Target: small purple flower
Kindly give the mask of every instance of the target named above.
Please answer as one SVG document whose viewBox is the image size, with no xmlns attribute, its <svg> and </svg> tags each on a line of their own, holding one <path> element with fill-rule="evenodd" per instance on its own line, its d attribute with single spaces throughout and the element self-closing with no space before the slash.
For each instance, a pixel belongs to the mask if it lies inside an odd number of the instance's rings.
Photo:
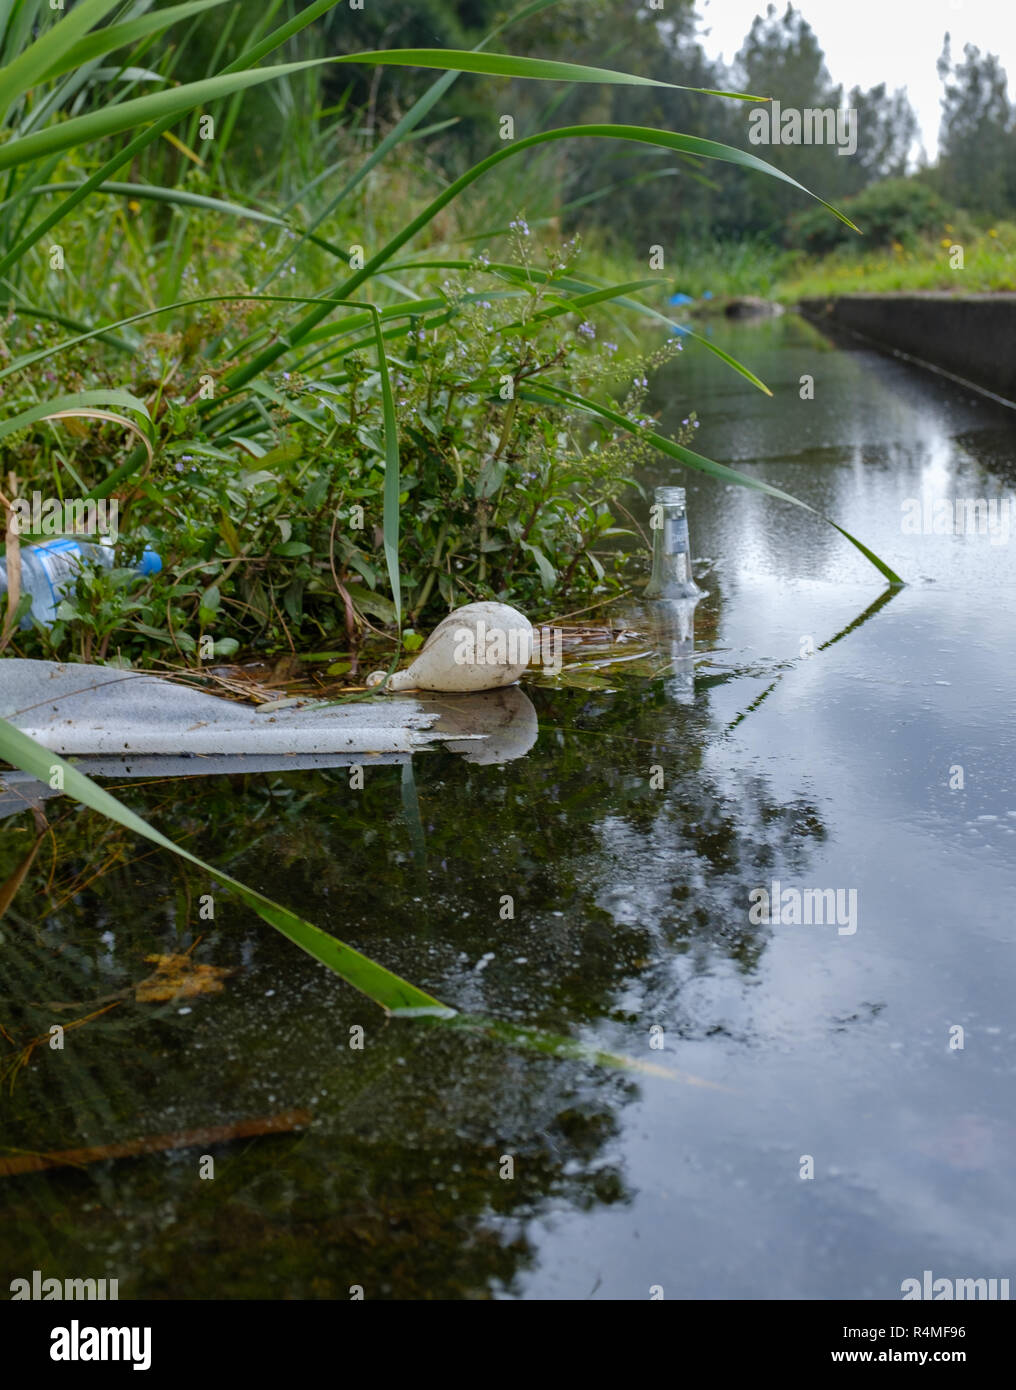
<svg viewBox="0 0 1016 1390">
<path fill-rule="evenodd" d="M 595 339 L 596 333 L 595 326 L 589 321 L 584 321 L 577 327 L 577 333 L 585 337 L 590 340 Z"/>
<path fill-rule="evenodd" d="M 609 353 L 614 354 L 617 350 L 617 343 L 605 342 L 603 345 L 605 350 Z"/>
</svg>

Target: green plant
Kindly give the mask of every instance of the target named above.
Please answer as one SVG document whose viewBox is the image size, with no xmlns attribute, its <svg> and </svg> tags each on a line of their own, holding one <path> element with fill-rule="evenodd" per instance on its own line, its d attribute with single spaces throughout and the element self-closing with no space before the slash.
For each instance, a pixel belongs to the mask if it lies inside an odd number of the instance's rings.
<svg viewBox="0 0 1016 1390">
<path fill-rule="evenodd" d="M 922 234 L 939 227 L 948 219 L 948 209 L 940 196 L 925 182 L 917 178 L 894 178 L 873 184 L 854 197 L 844 200 L 844 206 L 866 235 L 864 246 L 885 247 L 897 242 L 907 246 L 913 246 Z M 849 245 L 851 240 L 845 233 L 841 236 L 842 223 L 832 223 L 827 217 L 817 218 L 808 210 L 793 213 L 788 220 L 785 239 L 788 245 L 820 255 L 838 247 Z"/>
<path fill-rule="evenodd" d="M 594 460 L 567 410 L 552 427 L 502 389 L 551 372 L 580 385 L 581 359 L 558 319 L 614 306 L 663 318 L 630 297 L 648 283 L 603 284 L 517 262 L 474 267 L 485 290 L 420 284 L 429 269 L 462 270 L 452 257 L 398 265 L 394 256 L 485 174 L 536 147 L 575 139 L 622 140 L 726 162 L 795 182 L 746 152 L 710 141 L 641 127 L 590 124 L 546 131 L 511 142 L 468 170 L 360 261 L 349 250 L 349 226 L 367 174 L 408 138 L 461 71 L 559 81 L 667 86 L 621 73 L 500 53 L 413 50 L 344 55 L 333 62 L 421 66 L 445 70 L 382 143 L 301 226 L 295 212 L 321 183 L 317 175 L 278 212 L 221 198 L 209 173 L 189 172 L 171 186 L 110 180 L 130 160 L 151 161 L 173 121 L 190 110 L 192 144 L 198 111 L 225 111 L 223 140 L 236 130 L 243 93 L 267 83 L 301 84 L 321 69 L 318 58 L 263 69 L 261 61 L 331 8 L 321 0 L 273 31 L 261 22 L 249 46 L 221 71 L 138 97 L 129 95 L 137 77 L 110 94 L 94 67 L 100 57 L 133 45 L 122 70 L 174 24 L 214 6 L 212 0 L 98 28 L 116 6 L 105 0 L 84 0 L 55 24 L 41 0 L 27 7 L 42 30 L 34 41 L 24 24 L 7 25 L 1 49 L 10 135 L 0 147 L 0 169 L 9 170 L 0 215 L 0 263 L 19 321 L 79 327 L 107 307 L 90 292 L 73 315 L 59 310 L 52 282 L 40 279 L 40 246 L 58 223 L 105 255 L 110 199 L 125 235 L 118 255 L 120 316 L 62 339 L 32 337 L 0 372 L 23 398 L 39 397 L 40 378 L 85 349 L 95 354 L 84 373 L 116 389 L 129 367 L 136 393 L 150 405 L 159 462 L 148 474 L 141 449 L 87 489 L 93 497 L 118 493 L 165 550 L 174 575 L 150 586 L 157 599 L 131 598 L 132 625 L 115 635 L 137 658 L 156 634 L 186 655 L 210 622 L 247 613 L 255 631 L 289 632 L 324 596 L 342 605 L 351 635 L 360 613 L 401 625 L 403 586 L 415 620 L 438 597 L 448 604 L 465 592 L 529 595 L 588 576 L 607 579 L 591 547 L 611 526 L 608 505 L 624 471 L 618 429 L 642 447 L 644 422 L 623 411 Z M 196 294 L 191 259 L 224 217 L 236 227 L 236 255 L 217 294 Z M 85 604 L 64 609 L 82 651 L 108 651 L 116 605 L 106 577 Z M 195 495 L 212 502 L 222 532 L 213 540 L 196 524 L 160 526 L 154 512 L 182 501 L 166 468 L 199 461 L 186 477 Z M 380 595 L 376 548 L 336 528 L 337 507 L 362 506 L 380 540 L 391 598 Z M 326 294 L 265 292 L 272 281 L 297 272 L 295 253 L 313 284 L 338 260 L 349 273 Z M 82 147 L 153 121 L 82 181 Z M 514 299 L 531 301 L 522 318 L 502 313 L 484 325 L 467 321 L 467 306 Z M 138 217 L 146 206 L 166 238 L 148 252 L 122 208 Z M 473 361 L 468 390 L 449 351 L 464 335 Z M 157 303 L 147 268 L 153 256 L 170 267 L 156 287 L 184 297 Z M 85 449 L 75 458 L 83 485 L 100 470 Z M 405 393 L 398 404 L 389 382 L 389 357 Z M 551 0 L 535 0 L 509 23 L 536 13 Z M 554 454 L 564 436 L 573 464 Z M 155 604 L 166 605 L 166 622 L 154 621 Z M 37 207 L 58 203 L 33 225 Z M 293 321 L 289 307 L 311 306 Z M 54 479 L 62 460 L 47 457 Z M 403 524 L 400 504 L 414 502 Z M 56 117 L 73 100 L 73 115 Z"/>
</svg>

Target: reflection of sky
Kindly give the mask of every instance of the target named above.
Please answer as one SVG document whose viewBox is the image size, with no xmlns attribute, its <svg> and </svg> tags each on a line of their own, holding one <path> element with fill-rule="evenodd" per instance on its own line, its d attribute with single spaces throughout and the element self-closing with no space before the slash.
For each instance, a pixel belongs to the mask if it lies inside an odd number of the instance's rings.
<svg viewBox="0 0 1016 1390">
<path fill-rule="evenodd" d="M 1012 1277 L 1016 1227 L 1010 1174 L 1014 1139 L 1013 903 L 1016 898 L 1016 730 L 1013 712 L 1016 604 L 1012 549 L 976 536 L 903 536 L 900 501 L 922 492 L 994 497 L 1011 491 L 1016 419 L 936 379 L 875 354 L 817 352 L 802 324 L 783 322 L 718 337 L 778 390 L 773 403 L 697 358 L 680 382 L 705 422 L 696 445 L 711 457 L 745 468 L 827 510 L 912 582 L 841 642 L 801 660 L 801 638 L 820 646 L 865 610 L 884 582 L 830 527 L 790 507 L 692 475 L 687 481 L 693 547 L 720 563 L 707 582 L 720 613 L 716 638 L 699 642 L 701 676 L 727 670 L 733 678 L 698 694 L 713 720 L 700 774 L 720 798 L 744 805 L 743 831 L 755 815 L 749 790 L 760 777 L 772 803 L 812 802 L 827 834 L 808 843 L 804 877 L 777 861 L 772 874 L 786 886 L 857 888 L 859 931 L 841 939 L 833 926 L 763 928 L 768 944 L 749 973 L 719 949 L 674 954 L 662 1019 L 671 1032 L 669 1053 L 645 1055 L 730 1087 L 730 1095 L 656 1081 L 642 1082 L 642 1100 L 627 1112 L 617 1155 L 636 1198 L 629 1207 L 557 1216 L 538 1269 L 524 1287 L 529 1296 L 585 1296 L 646 1298 L 658 1283 L 669 1297 L 898 1297 L 900 1281 L 928 1269 L 952 1277 Z M 640 838 L 611 819 L 600 830 L 619 888 L 601 899 L 619 922 L 657 922 L 684 862 L 681 845 L 668 846 L 662 816 L 657 831 Z M 742 919 L 747 909 L 716 883 L 695 888 L 714 916 Z M 799 403 L 793 383 L 806 370 L 816 376 L 816 401 Z M 774 690 L 725 737 L 722 731 L 776 678 Z M 948 1051 L 949 1027 L 966 1028 L 965 1050 Z M 1008 465 L 1008 483 L 977 461 L 987 456 Z M 813 1183 L 797 1176 L 804 1153 L 816 1160 Z M 952 766 L 963 767 L 964 789 L 948 787 Z"/>
<path fill-rule="evenodd" d="M 1016 533 L 1007 546 L 993 545 L 985 535 L 919 536 L 902 534 L 903 502 L 923 496 L 1010 498 L 1016 521 L 1016 425 L 1012 413 L 938 378 L 871 351 L 835 352 L 804 322 L 793 317 L 747 329 L 718 328 L 715 341 L 753 368 L 774 392 L 773 400 L 752 389 L 703 350 L 687 350 L 657 393 L 672 423 L 693 407 L 703 419 L 694 448 L 796 495 L 830 516 L 874 550 L 908 581 L 994 583 L 1013 566 L 1002 563 L 1016 546 Z M 693 545 L 700 556 L 722 556 L 726 575 L 812 578 L 824 582 L 880 582 L 865 559 L 832 529 L 807 512 L 740 487 L 677 469 L 652 479 L 686 484 Z M 977 450 L 1009 461 L 1008 481 L 987 471 L 978 460 Z M 814 377 L 814 400 L 799 399 L 800 376 Z"/>
</svg>

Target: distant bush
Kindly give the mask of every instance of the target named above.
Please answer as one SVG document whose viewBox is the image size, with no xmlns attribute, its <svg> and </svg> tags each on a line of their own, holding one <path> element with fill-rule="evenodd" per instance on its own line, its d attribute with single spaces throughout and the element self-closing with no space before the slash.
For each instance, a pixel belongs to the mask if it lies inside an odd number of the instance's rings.
<svg viewBox="0 0 1016 1390">
<path fill-rule="evenodd" d="M 905 245 L 915 243 L 921 235 L 942 226 L 950 215 L 950 210 L 937 193 L 925 183 L 914 178 L 895 178 L 873 184 L 854 197 L 842 201 L 840 206 L 864 233 L 863 243 L 844 224 L 828 217 L 823 208 L 797 213 L 788 220 L 785 237 L 788 246 L 821 255 L 847 243 L 856 243 L 859 247 L 888 246 L 895 242 Z"/>
</svg>

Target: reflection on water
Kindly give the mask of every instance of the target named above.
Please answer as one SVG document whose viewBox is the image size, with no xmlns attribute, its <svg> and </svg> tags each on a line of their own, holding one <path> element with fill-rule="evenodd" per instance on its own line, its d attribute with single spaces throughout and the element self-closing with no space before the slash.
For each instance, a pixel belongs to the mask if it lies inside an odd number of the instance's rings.
<svg viewBox="0 0 1016 1390">
<path fill-rule="evenodd" d="M 655 1283 L 670 1297 L 898 1297 L 900 1281 L 930 1267 L 953 1275 L 1009 1276 L 1014 1227 L 1006 1161 L 1013 1144 L 1011 958 L 1016 784 L 1011 691 L 1015 596 L 1009 552 L 981 537 L 903 535 L 900 504 L 927 484 L 961 495 L 998 495 L 1012 481 L 1012 421 L 999 409 L 874 353 L 835 351 L 793 317 L 716 333 L 775 389 L 771 402 L 713 362 L 686 352 L 661 392 L 704 418 L 702 450 L 803 497 L 861 537 L 911 583 L 887 602 L 881 579 L 831 527 L 761 495 L 663 471 L 646 482 L 685 485 L 705 597 L 692 608 L 633 604 L 631 627 L 655 633 L 654 653 L 588 691 L 544 682 L 500 693 L 494 760 L 474 751 L 465 702 L 446 702 L 464 745 L 369 769 L 359 791 L 344 768 L 116 784 L 165 831 L 464 1011 L 542 1027 L 715 1083 L 711 1088 L 555 1058 L 437 1025 L 389 1021 L 181 864 L 61 801 L 45 802 L 60 853 L 43 845 L 1 927 L 2 1144 L 12 1151 L 65 1149 L 309 1109 L 314 1120 L 301 1132 L 216 1146 L 215 1181 L 200 1181 L 195 1148 L 0 1180 L 0 1283 L 37 1267 L 55 1276 L 110 1272 L 126 1297 L 345 1297 L 355 1283 L 370 1297 L 645 1297 Z M 858 928 L 751 925 L 748 894 L 774 880 L 799 889 L 857 890 Z M 145 1005 L 131 987 L 153 971 L 145 956 L 191 951 L 195 960 L 235 970 L 219 994 Z M 9 876 L 35 839 L 33 816 L 24 811 L 5 820 L 0 871 Z M 80 1018 L 60 1053 L 43 1044 L 13 1077 L 10 1063 L 27 1041 Z M 798 400 L 801 373 L 815 376 L 815 401 Z M 199 898 L 213 892 L 214 919 L 199 917 Z"/>
<path fill-rule="evenodd" d="M 668 695 L 672 700 L 684 704 L 693 703 L 695 696 L 695 610 L 701 599 L 697 597 L 645 601 L 636 607 L 632 605 L 632 622 L 638 629 L 647 633 L 661 662 L 659 672 Z"/>
</svg>

